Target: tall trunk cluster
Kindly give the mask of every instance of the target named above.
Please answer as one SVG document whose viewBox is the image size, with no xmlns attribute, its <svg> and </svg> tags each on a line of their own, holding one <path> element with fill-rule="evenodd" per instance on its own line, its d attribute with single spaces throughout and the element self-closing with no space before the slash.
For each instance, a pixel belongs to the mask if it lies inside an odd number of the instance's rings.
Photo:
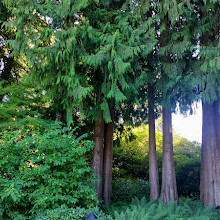
<svg viewBox="0 0 220 220">
<path fill-rule="evenodd" d="M 114 121 L 114 107 L 113 104 L 110 108 L 111 122 L 107 123 L 104 123 L 103 115 L 101 112 L 101 118 L 100 118 L 95 121 L 94 136 L 94 143 L 95 143 L 93 151 L 92 169 L 95 171 L 95 175 L 99 178 L 100 181 L 96 183 L 97 194 L 98 198 L 103 198 L 106 205 L 107 204 L 111 204 L 111 200 L 112 184 L 111 186 L 112 178 L 112 171 L 113 149 L 113 143 Z"/>
<path fill-rule="evenodd" d="M 171 109 L 163 107 L 163 150 L 162 171 L 162 180 L 161 193 L 160 197 L 163 202 L 166 203 L 177 200 L 178 199 L 176 181 L 173 152 L 173 146 L 172 125 L 172 114 Z"/>
<path fill-rule="evenodd" d="M 149 129 L 149 171 L 150 193 L 150 200 L 154 200 L 158 199 L 160 194 L 160 199 L 165 203 L 172 201 L 174 201 L 178 199 L 175 173 L 173 153 L 173 146 L 172 125 L 172 114 L 171 109 L 167 108 L 163 108 L 163 150 L 162 173 L 162 178 L 161 195 L 159 189 L 158 165 L 157 158 L 156 147 L 155 126 L 154 103 L 154 89 L 152 85 L 148 84 L 148 105 L 149 111 L 148 115 Z"/>
<path fill-rule="evenodd" d="M 220 99 L 219 99 L 211 104 L 203 103 L 203 116 L 202 139 L 202 149 L 201 162 L 200 185 L 200 198 L 202 202 L 204 202 L 204 206 L 210 206 L 214 208 L 220 205 L 220 112 L 219 114 L 220 108 Z"/>
</svg>

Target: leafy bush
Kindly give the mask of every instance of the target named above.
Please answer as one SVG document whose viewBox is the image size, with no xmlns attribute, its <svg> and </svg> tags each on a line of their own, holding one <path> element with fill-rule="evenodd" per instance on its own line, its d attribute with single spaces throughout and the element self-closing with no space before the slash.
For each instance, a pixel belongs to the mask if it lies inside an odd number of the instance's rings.
<svg viewBox="0 0 220 220">
<path fill-rule="evenodd" d="M 189 142 L 189 141 L 185 139 L 181 139 L 175 143 L 174 158 L 176 170 L 177 187 L 179 195 L 184 197 L 188 196 L 192 198 L 199 198 L 199 194 L 200 174 L 200 164 L 201 166 L 200 157 L 201 151 L 200 144 L 193 142 Z"/>
<path fill-rule="evenodd" d="M 193 198 L 197 198 L 198 200 L 200 193 L 199 189 L 200 179 L 200 166 L 201 164 L 200 159 L 192 158 L 194 159 L 189 159 L 185 158 L 185 161 L 182 156 L 180 159 L 181 161 L 176 167 L 177 191 L 178 190 L 180 196 L 183 196 Z"/>
<path fill-rule="evenodd" d="M 180 201 L 180 203 L 172 202 L 168 204 L 163 203 L 158 201 L 150 202 L 147 201 L 145 197 L 140 200 L 134 199 L 128 207 L 124 211 L 120 212 L 115 211 L 114 215 L 117 220 L 145 220 L 203 220 L 201 219 L 208 220 L 219 220 L 219 211 L 214 211 L 209 208 L 204 208 L 202 203 L 193 201 L 186 202 Z"/>
<path fill-rule="evenodd" d="M 75 208 L 70 208 L 63 207 L 52 210 L 48 210 L 44 212 L 42 212 L 32 217 L 33 219 L 34 220 L 85 220 L 85 219 L 89 214 L 93 212 L 94 213 L 98 216 L 100 220 L 110 220 L 112 219 L 111 216 L 106 215 L 97 207 L 87 209 L 78 207 L 74 209 Z"/>
<path fill-rule="evenodd" d="M 85 136 L 77 137 L 74 134 L 75 130 L 71 131 L 57 127 L 51 127 L 50 130 L 46 130 L 43 134 L 36 132 L 24 130 L 19 130 L 12 132 L 4 132 L 1 134 L 0 147 L 0 153 L 1 157 L 0 166 L 0 216 L 5 218 L 8 217 L 12 219 L 20 214 L 30 215 L 29 214 L 48 209 L 54 209 L 63 205 L 70 207 L 82 206 L 83 207 L 90 207 L 98 204 L 94 187 L 91 183 L 94 179 L 92 172 L 88 165 L 85 154 L 92 150 L 93 146 L 92 142 L 84 140 Z"/>
<path fill-rule="evenodd" d="M 141 198 L 144 196 L 149 197 L 150 191 L 148 182 L 140 179 L 136 180 L 126 179 L 117 179 L 119 180 L 114 180 L 112 183 L 112 198 L 113 202 L 121 201 L 125 201 L 130 202 L 134 197 Z"/>
</svg>

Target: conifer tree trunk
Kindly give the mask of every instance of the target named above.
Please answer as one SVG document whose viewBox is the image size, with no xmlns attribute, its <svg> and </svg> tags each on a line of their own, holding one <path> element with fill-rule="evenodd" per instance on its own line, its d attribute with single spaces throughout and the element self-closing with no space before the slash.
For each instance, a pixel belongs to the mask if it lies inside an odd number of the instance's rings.
<svg viewBox="0 0 220 220">
<path fill-rule="evenodd" d="M 105 132 L 104 151 L 104 157 L 103 182 L 103 197 L 105 204 L 110 205 L 111 203 L 112 184 L 112 169 L 113 151 L 113 141 L 114 123 L 114 106 L 111 106 L 110 109 L 110 113 L 112 122 L 107 123 L 106 125 Z"/>
<path fill-rule="evenodd" d="M 220 99 L 219 99 L 212 104 L 203 103 L 203 117 L 202 140 L 202 148 L 201 163 L 200 186 L 200 198 L 203 203 L 204 201 L 204 206 L 211 206 L 213 209 L 220 205 L 220 115 L 219 111 Z"/>
<path fill-rule="evenodd" d="M 176 181 L 173 153 L 173 146 L 172 125 L 172 114 L 171 109 L 165 108 L 163 106 L 163 150 L 162 171 L 162 182 L 161 193 L 160 197 L 163 202 L 166 203 L 177 200 L 178 199 Z"/>
<path fill-rule="evenodd" d="M 92 168 L 95 172 L 95 176 L 97 176 L 98 177 L 100 181 L 95 184 L 96 186 L 97 194 L 98 198 L 102 198 L 103 182 L 103 143 L 104 125 L 103 114 L 101 111 L 101 116 L 95 121 L 94 128 L 94 145 L 92 163 Z"/>
<path fill-rule="evenodd" d="M 155 124 L 154 105 L 154 89 L 149 83 L 148 88 L 148 104 L 149 112 L 148 116 L 149 128 L 149 172 L 150 192 L 150 200 L 155 200 L 159 198 L 159 181 L 158 166 L 156 148 L 155 128 Z"/>
</svg>

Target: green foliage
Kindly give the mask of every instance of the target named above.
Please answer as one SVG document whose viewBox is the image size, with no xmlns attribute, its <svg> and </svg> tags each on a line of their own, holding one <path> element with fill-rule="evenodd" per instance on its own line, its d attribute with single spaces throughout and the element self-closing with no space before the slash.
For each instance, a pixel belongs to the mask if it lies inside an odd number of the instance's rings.
<svg viewBox="0 0 220 220">
<path fill-rule="evenodd" d="M 46 96 L 42 94 L 42 91 L 37 90 L 23 83 L 17 84 L 6 85 L 6 81 L 2 81 L 0 84 L 0 119 L 1 123 L 0 128 L 7 127 L 20 121 L 29 118 L 30 121 L 33 117 L 33 121 L 38 118 L 47 117 L 45 113 L 49 109 L 50 103 Z"/>
<path fill-rule="evenodd" d="M 23 54 L 27 59 L 33 79 L 39 82 L 39 86 L 45 89 L 54 101 L 62 104 L 67 111 L 67 118 L 68 124 L 72 123 L 72 117 L 68 112 L 73 112 L 74 107 L 80 109 L 81 114 L 92 114 L 96 119 L 97 113 L 94 109 L 99 111 L 103 109 L 105 121 L 110 122 L 109 111 L 109 104 L 113 102 L 119 108 L 120 104 L 130 98 L 134 99 L 133 95 L 138 93 L 138 88 L 146 83 L 146 74 L 139 62 L 139 58 L 144 58 L 151 53 L 157 41 L 155 38 L 154 19 L 150 18 L 146 21 L 141 18 L 139 8 L 132 3 L 123 5 L 124 1 L 91 1 L 87 0 L 81 1 L 59 1 L 29 2 L 24 0 L 18 1 L 10 0 L 12 1 L 4 1 L 5 5 L 10 9 L 13 16 L 12 20 L 4 24 L 7 29 L 15 29 L 17 30 L 15 39 L 9 41 L 10 45 L 13 49 L 13 54 Z M 99 92 L 102 101 L 94 99 Z"/>
<path fill-rule="evenodd" d="M 77 207 L 78 208 L 66 208 L 65 206 L 52 210 L 47 210 L 44 212 L 42 212 L 32 217 L 31 219 L 36 220 L 84 220 L 89 214 L 93 212 L 94 213 L 98 216 L 100 220 L 110 220 L 112 219 L 111 216 L 105 215 L 98 207 L 90 208 L 89 209 Z"/>
<path fill-rule="evenodd" d="M 116 179 L 122 178 L 141 179 L 148 180 L 149 174 L 148 172 L 149 168 L 149 145 L 148 138 L 149 130 L 147 125 L 141 125 L 143 126 L 136 127 L 130 130 L 125 130 L 125 132 L 120 138 L 120 142 L 114 149 L 113 172 L 113 178 Z M 200 161 L 201 149 L 200 144 L 188 141 L 187 139 L 182 138 L 174 132 L 174 158 L 176 174 L 178 192 L 180 196 L 199 197 L 200 166 Z M 157 148 L 157 154 L 159 169 L 159 176 L 161 180 L 162 154 L 162 134 L 161 134 L 159 121 L 157 121 L 156 126 L 158 128 L 156 132 Z"/>
<path fill-rule="evenodd" d="M 192 202 L 190 201 L 186 202 L 180 201 L 178 205 L 177 202 L 172 202 L 168 204 L 165 204 L 159 201 L 149 202 L 144 198 L 140 199 L 142 200 L 134 199 L 128 207 L 124 211 L 120 212 L 115 211 L 115 219 L 120 220 L 128 220 L 126 219 L 135 220 L 163 220 L 195 220 L 199 219 L 210 220 L 219 220 L 219 215 L 218 211 L 214 211 L 209 208 L 204 208 L 201 202 Z"/>
<path fill-rule="evenodd" d="M 112 182 L 112 201 L 115 202 L 122 201 L 129 202 L 133 199 L 132 198 L 136 197 L 139 199 L 140 199 L 145 196 L 145 197 L 149 198 L 150 193 L 149 184 L 148 182 L 141 179 L 134 180 L 128 179 L 117 179 Z"/>
<path fill-rule="evenodd" d="M 194 51 L 199 49 L 199 53 L 194 53 L 194 57 L 190 64 L 193 74 L 191 77 L 191 83 L 194 87 L 194 91 L 201 97 L 201 94 L 204 102 L 211 103 L 217 99 L 220 96 L 219 91 L 219 84 L 220 86 L 219 77 L 219 69 L 220 71 L 219 59 L 220 55 L 219 51 L 219 32 L 218 34 L 219 26 L 219 8 L 220 4 L 219 1 L 207 1 L 196 1 L 196 7 L 200 9 L 192 13 L 193 9 L 191 7 L 191 22 L 189 22 L 188 27 L 192 32 L 192 37 L 191 41 L 197 44 L 197 48 L 194 44 Z"/>
<path fill-rule="evenodd" d="M 120 201 L 114 203 L 110 206 L 108 205 L 104 205 L 102 208 L 103 212 L 113 217 L 114 219 L 114 215 L 115 211 L 120 212 L 124 211 L 128 206 L 130 202 Z"/>
<path fill-rule="evenodd" d="M 113 172 L 113 178 L 117 179 L 118 178 L 138 178 L 148 180 L 149 160 L 149 139 L 148 134 L 149 136 L 149 130 L 147 125 L 143 125 L 141 126 L 132 128 L 131 130 L 125 129 L 124 133 L 120 137 L 120 142 L 114 149 Z M 162 159 L 162 135 L 158 130 L 156 133 L 157 147 L 158 155 L 159 159 Z"/>
<path fill-rule="evenodd" d="M 195 142 L 194 143 L 182 138 L 182 139 L 179 140 L 174 142 L 175 149 L 174 150 L 174 157 L 176 174 L 177 184 L 177 188 L 180 195 L 185 197 L 188 196 L 194 198 L 194 197 L 199 198 L 200 173 L 201 157 L 201 149 L 200 144 L 199 144 Z"/>
<path fill-rule="evenodd" d="M 113 172 L 113 178 L 138 178 L 147 180 L 148 178 L 149 160 L 148 162 L 149 143 L 148 132 L 149 134 L 148 125 L 143 125 L 138 127 L 132 128 L 130 131 L 127 127 L 124 132 L 120 137 L 120 143 L 118 143 L 116 139 L 117 147 L 116 145 L 114 149 Z M 162 152 L 162 135 L 157 131 L 156 136 L 159 158 Z"/>
<path fill-rule="evenodd" d="M 85 64 L 93 68 L 92 72 L 90 73 L 93 80 L 94 89 L 101 93 L 102 101 L 100 106 L 104 113 L 104 117 L 107 122 L 110 122 L 109 108 L 108 104 L 113 102 L 119 110 L 120 104 L 126 102 L 130 99 L 134 100 L 134 94 L 137 95 L 139 87 L 145 84 L 146 80 L 146 73 L 140 64 L 138 60 L 148 55 L 152 51 L 156 41 L 154 38 L 154 32 L 152 19 L 147 20 L 144 24 L 140 18 L 130 16 L 132 15 L 127 7 L 124 12 L 117 10 L 111 13 L 108 13 L 104 10 L 95 10 L 99 15 L 99 20 L 98 24 L 100 28 L 97 31 L 97 27 L 90 26 L 91 33 L 93 33 L 93 40 L 92 42 L 96 44 L 96 50 L 89 53 L 85 58 Z M 105 19 L 107 13 L 109 18 L 108 23 Z M 96 77 L 93 75 L 96 70 Z M 149 35 L 144 34 L 149 31 Z M 98 101 L 96 104 L 100 104 Z"/>
<path fill-rule="evenodd" d="M 0 166 L 1 170 L 0 175 L 0 197 L 1 217 L 8 217 L 11 219 L 20 214 L 29 215 L 47 209 L 54 209 L 62 205 L 73 207 L 79 206 L 90 207 L 97 204 L 97 200 L 94 187 L 91 182 L 95 180 L 88 165 L 85 154 L 93 149 L 93 143 L 85 140 L 85 136 L 77 137 L 75 129 L 71 131 L 67 129 L 62 129 L 58 126 L 51 126 L 50 128 L 40 132 L 28 129 L 21 129 L 11 132 L 5 131 L 1 132 L 0 151 L 1 158 Z"/>
<path fill-rule="evenodd" d="M 25 65 L 24 61 L 21 56 L 18 60 L 18 58 L 11 57 L 10 55 L 12 52 L 11 48 L 9 48 L 7 44 L 7 40 L 13 39 L 15 36 L 15 31 L 13 30 L 8 31 L 3 27 L 3 23 L 7 21 L 11 16 L 11 14 L 3 4 L 3 0 L 0 0 L 0 82 L 5 80 L 5 84 L 9 84 L 18 80 L 19 76 L 23 74 L 25 71 Z M 0 98 L 1 100 L 1 96 L 0 94 Z"/>
<path fill-rule="evenodd" d="M 0 104 L 0 120 L 4 122 L 3 127 L 9 122 L 18 121 L 17 126 L 23 122 L 42 117 L 46 115 L 54 120 L 53 113 L 66 113 L 64 117 L 68 124 L 73 123 L 73 114 L 95 118 L 103 111 L 105 122 L 110 122 L 109 106 L 114 104 L 118 111 L 122 107 L 129 109 L 127 115 L 135 122 L 142 121 L 132 117 L 129 111 L 140 110 L 146 113 L 146 83 L 154 84 L 156 97 L 155 101 L 165 106 L 174 107 L 179 101 L 182 112 L 191 106 L 192 100 L 203 98 L 203 101 L 210 103 L 220 97 L 219 58 L 219 1 L 215 0 L 210 1 L 168 0 L 155 1 L 107 0 L 77 0 L 55 1 L 0 0 L 0 61 L 4 63 L 4 68 L 0 70 L 0 75 L 7 83 L 1 81 Z M 66 163 L 59 156 L 76 165 L 80 162 L 73 161 L 66 154 L 66 144 L 60 144 L 65 136 L 63 132 L 59 141 L 57 133 L 53 139 L 46 133 L 42 138 L 37 131 L 35 137 L 22 132 L 21 140 L 15 140 L 15 131 L 10 134 L 6 132 L 3 136 L 2 152 L 3 156 L 2 165 L 2 207 L 8 214 L 12 208 L 23 214 L 28 207 L 32 213 L 41 208 L 55 208 L 56 205 L 86 203 L 83 198 L 79 201 L 80 195 L 86 195 L 81 188 L 74 195 L 74 199 L 67 196 L 63 197 L 59 194 L 48 199 L 47 193 L 57 189 L 61 194 L 64 177 L 72 184 L 69 179 L 74 172 L 77 178 L 83 173 L 74 170 L 66 172 L 61 164 Z M 125 137 L 121 142 L 121 146 L 115 149 L 114 168 L 114 177 L 133 177 L 146 178 L 148 167 L 148 130 L 144 128 L 144 132 L 129 144 Z M 174 148 L 177 177 L 180 187 L 180 194 L 194 196 L 198 194 L 199 147 L 189 146 L 187 141 L 182 140 Z M 18 86 L 12 83 L 20 84 L 18 79 L 30 71 L 30 81 L 37 82 L 37 89 L 32 90 Z M 161 134 L 157 131 L 159 168 L 161 170 Z M 44 102 L 44 98 L 39 92 L 43 89 L 47 92 L 50 104 Z M 51 182 L 49 170 L 52 174 L 57 168 L 62 169 L 55 173 L 55 183 Z M 46 105 L 52 106 L 52 113 L 44 110 Z M 40 159 L 45 151 L 48 155 L 47 160 Z M 45 184 L 33 191 L 34 187 L 41 182 Z M 45 173 L 47 180 L 43 176 L 38 177 L 38 173 Z M 32 199 L 29 205 L 24 198 Z M 41 141 L 33 143 L 37 137 Z M 11 143 L 8 137 L 15 141 Z M 27 146 L 21 141 L 27 141 Z M 180 147 L 184 143 L 184 150 Z M 10 126 L 7 130 L 13 130 Z M 19 207 L 12 204 L 19 204 Z"/>
<path fill-rule="evenodd" d="M 89 1 L 85 0 L 86 1 L 67 1 L 63 2 L 53 1 L 40 2 L 16 1 L 5 1 L 5 4 L 11 11 L 13 18 L 5 24 L 5 27 L 10 30 L 16 28 L 17 31 L 15 39 L 11 39 L 8 42 L 13 50 L 12 55 L 16 55 L 21 54 L 26 57 L 30 72 L 31 80 L 38 83 L 38 88 L 45 89 L 49 97 L 57 104 L 53 107 L 57 109 L 65 108 L 69 113 L 69 111 L 73 112 L 73 100 L 76 102 L 81 101 L 87 94 L 91 92 L 92 88 L 87 82 L 83 76 L 84 73 L 81 59 L 83 50 L 80 47 L 80 41 L 79 36 L 84 30 L 79 30 L 75 24 L 75 22 L 82 22 L 82 17 L 80 16 L 76 18 L 78 11 L 86 7 Z M 72 123 L 72 114 L 67 114 L 67 119 L 69 123 Z M 85 27 L 87 27 L 86 23 L 85 21 Z"/>
</svg>

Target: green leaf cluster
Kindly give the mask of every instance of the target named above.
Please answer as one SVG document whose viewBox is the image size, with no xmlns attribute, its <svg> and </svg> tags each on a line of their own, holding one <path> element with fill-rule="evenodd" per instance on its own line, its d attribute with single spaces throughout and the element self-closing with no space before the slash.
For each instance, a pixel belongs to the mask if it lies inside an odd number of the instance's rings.
<svg viewBox="0 0 220 220">
<path fill-rule="evenodd" d="M 77 137 L 75 129 L 71 131 L 67 129 L 63 129 L 58 126 L 50 126 L 52 127 L 43 131 L 32 131 L 29 129 L 22 129 L 11 132 L 5 131 L 1 132 L 0 150 L 1 160 L 0 165 L 1 169 L 0 176 L 0 197 L 1 217 L 13 219 L 17 215 L 22 214 L 27 216 L 34 213 L 48 209 L 55 209 L 62 205 L 69 207 L 74 207 L 78 206 L 89 207 L 96 205 L 97 201 L 95 189 L 91 182 L 95 180 L 90 169 L 85 155 L 92 150 L 93 146 L 92 142 L 85 140 L 85 136 Z"/>
<path fill-rule="evenodd" d="M 42 92 L 32 87 L 30 87 L 26 84 L 22 83 L 18 84 L 13 83 L 8 86 L 6 81 L 2 81 L 0 84 L 0 99 L 1 97 L 0 106 L 0 119 L 1 123 L 0 127 L 1 129 L 17 123 L 18 124 L 23 120 L 29 120 L 33 119 L 33 121 L 38 118 L 47 117 L 43 116 L 51 104 L 50 102 Z"/>
</svg>

